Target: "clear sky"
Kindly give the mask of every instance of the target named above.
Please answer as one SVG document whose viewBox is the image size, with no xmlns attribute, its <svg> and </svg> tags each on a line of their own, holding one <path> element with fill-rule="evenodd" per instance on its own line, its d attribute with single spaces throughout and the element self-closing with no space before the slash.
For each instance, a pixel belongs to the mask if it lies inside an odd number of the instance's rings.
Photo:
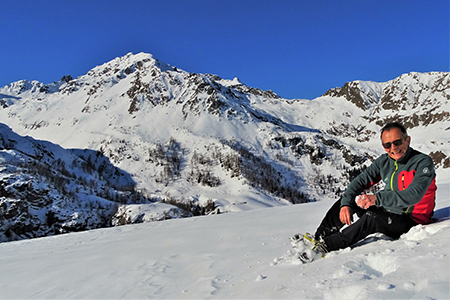
<svg viewBox="0 0 450 300">
<path fill-rule="evenodd" d="M 129 52 L 137 53 L 142 52 L 150 53 L 159 60 L 189 72 L 216 74 L 225 79 L 237 77 L 246 85 L 266 90 L 270 89 L 282 97 L 314 99 L 330 89 L 354 80 L 387 81 L 409 72 L 449 71 L 449 0 L 239 0 L 57 0 L 1 0 L 0 5 L 0 87 L 21 79 L 36 80 L 46 83 L 59 80 L 63 75 L 69 74 L 75 77 L 86 74 L 90 69 Z"/>
</svg>

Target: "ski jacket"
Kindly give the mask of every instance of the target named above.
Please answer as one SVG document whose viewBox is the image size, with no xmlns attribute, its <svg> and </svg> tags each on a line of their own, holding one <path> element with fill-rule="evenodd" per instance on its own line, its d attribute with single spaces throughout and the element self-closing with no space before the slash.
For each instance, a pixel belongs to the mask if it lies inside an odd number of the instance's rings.
<svg viewBox="0 0 450 300">
<path fill-rule="evenodd" d="M 386 184 L 384 189 L 376 193 L 376 206 L 385 208 L 388 212 L 399 214 L 405 213 L 409 214 L 414 221 L 420 224 L 426 224 L 430 223 L 435 205 L 435 195 L 437 188 L 435 182 L 435 176 L 434 164 L 431 157 L 409 147 L 404 156 L 398 160 L 391 159 L 387 153 L 380 156 L 366 169 L 350 183 L 341 200 L 341 206 L 355 206 L 355 197 L 361 194 L 364 190 L 382 180 Z"/>
</svg>

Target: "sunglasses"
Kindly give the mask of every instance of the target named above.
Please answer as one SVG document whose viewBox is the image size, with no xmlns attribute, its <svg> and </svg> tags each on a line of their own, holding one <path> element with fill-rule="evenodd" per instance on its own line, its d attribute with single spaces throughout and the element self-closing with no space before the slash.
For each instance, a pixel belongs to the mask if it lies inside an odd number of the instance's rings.
<svg viewBox="0 0 450 300">
<path fill-rule="evenodd" d="M 396 140 L 392 142 L 382 143 L 382 146 L 386 149 L 390 149 L 392 145 L 392 144 L 398 147 L 398 146 L 402 145 L 403 141 L 403 139 L 400 139 Z"/>
</svg>

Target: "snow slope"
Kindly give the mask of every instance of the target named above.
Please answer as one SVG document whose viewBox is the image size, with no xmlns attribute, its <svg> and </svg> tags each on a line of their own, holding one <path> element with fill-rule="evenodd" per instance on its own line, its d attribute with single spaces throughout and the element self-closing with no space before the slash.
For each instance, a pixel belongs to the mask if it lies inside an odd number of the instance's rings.
<svg viewBox="0 0 450 300">
<path fill-rule="evenodd" d="M 129 54 L 97 67 L 76 79 L 45 84 L 23 80 L 0 88 L 0 121 L 13 130 L 2 130 L 3 145 L 0 171 L 5 170 L 5 187 L 12 175 L 19 188 L 32 186 L 15 164 L 9 173 L 7 164 L 23 157 L 11 155 L 15 150 L 32 157 L 36 146 L 48 141 L 43 149 L 58 148 L 58 153 L 66 149 L 83 160 L 102 155 L 136 184 L 136 191 L 145 191 L 153 198 L 205 203 L 211 198 L 224 214 L 118 227 L 0 244 L 0 299 L 49 298 L 113 299 L 118 298 L 198 299 L 203 298 L 315 298 L 320 299 L 419 298 L 443 299 L 449 296 L 449 147 L 450 115 L 449 111 L 450 73 L 406 74 L 387 83 L 353 82 L 314 100 L 282 99 L 273 93 L 245 86 L 236 79 L 226 80 L 210 74 L 194 74 L 162 64 L 147 53 Z M 437 166 L 438 194 L 437 223 L 424 227 L 419 225 L 397 241 L 384 240 L 330 254 L 323 260 L 307 265 L 298 264 L 287 238 L 300 231 L 313 231 L 337 194 L 343 190 L 351 174 L 383 152 L 377 139 L 381 124 L 390 119 L 399 119 L 408 125 L 413 148 L 434 156 Z M 323 201 L 292 206 L 286 196 L 295 191 L 305 192 L 307 199 Z M 221 185 L 195 183 L 195 175 L 206 175 L 220 179 Z M 134 202 L 119 208 L 135 216 L 141 215 L 143 206 Z M 13 144 L 21 139 L 15 133 L 41 141 L 15 149 Z M 165 212 L 166 208 L 147 202 L 146 217 Z M 166 169 L 171 159 L 179 157 L 176 173 Z M 79 202 L 84 203 L 93 193 L 87 193 Z M 232 165 L 239 158 L 243 164 Z M 267 192 L 276 187 L 277 193 Z M 17 211 L 9 209 L 10 216 Z"/>
<path fill-rule="evenodd" d="M 439 182 L 436 215 L 439 221 L 427 226 L 418 225 L 396 241 L 383 239 L 353 248 L 331 253 L 324 259 L 308 264 L 298 263 L 287 239 L 299 231 L 314 231 L 316 226 L 332 202 L 326 201 L 290 206 L 260 209 L 243 212 L 124 226 L 0 244 L 0 299 L 59 299 L 63 298 L 80 299 L 247 299 L 251 298 L 268 299 L 449 299 L 449 289 L 450 183 Z"/>
<path fill-rule="evenodd" d="M 222 211 L 237 211 L 251 209 L 252 204 L 259 207 L 284 205 L 291 200 L 281 193 L 268 192 L 274 188 L 260 187 L 260 182 L 251 184 L 244 174 L 230 175 L 231 171 L 217 158 L 240 154 L 230 143 L 239 145 L 275 170 L 270 178 L 279 180 L 276 185 L 300 191 L 310 200 L 322 198 L 325 193 L 329 199 L 335 197 L 335 191 L 329 190 L 329 178 L 341 191 L 346 185 L 346 170 L 369 163 L 369 157 L 376 157 L 383 152 L 378 141 L 379 124 L 389 119 L 399 119 L 411 125 L 409 133 L 413 138 L 412 146 L 427 154 L 439 151 L 444 160 L 450 157 L 448 137 L 442 134 L 448 130 L 450 122 L 449 106 L 450 74 L 445 72 L 405 74 L 387 83 L 361 82 L 351 83 L 352 98 L 346 99 L 350 92 L 342 89 L 311 101 L 298 99 L 292 100 L 282 99 L 270 91 L 263 91 L 246 86 L 236 79 L 226 80 L 215 75 L 192 73 L 163 64 L 150 54 L 142 53 L 134 54 L 130 53 L 94 68 L 84 75 L 67 82 L 61 81 L 48 85 L 35 81 L 22 80 L 0 88 L 0 121 L 13 129 L 17 134 L 51 142 L 68 149 L 88 149 L 101 152 L 117 167 L 127 172 L 136 183 L 136 188 L 148 191 L 156 197 L 162 198 L 169 194 L 180 201 L 184 198 L 195 201 L 199 198 L 212 199 Z M 180 146 L 181 162 L 178 173 L 165 176 L 167 163 L 149 156 L 158 144 L 166 145 L 173 138 Z M 198 169 L 200 173 L 208 172 L 221 181 L 217 187 L 194 182 L 189 175 Z M 192 165 L 194 153 L 204 156 L 211 162 L 210 166 Z M 240 198 L 248 204 L 237 208 L 229 198 Z M 294 197 L 293 202 L 304 202 Z M 351 158 L 348 154 L 355 155 L 358 159 Z M 436 172 L 441 176 L 442 167 Z"/>
</svg>

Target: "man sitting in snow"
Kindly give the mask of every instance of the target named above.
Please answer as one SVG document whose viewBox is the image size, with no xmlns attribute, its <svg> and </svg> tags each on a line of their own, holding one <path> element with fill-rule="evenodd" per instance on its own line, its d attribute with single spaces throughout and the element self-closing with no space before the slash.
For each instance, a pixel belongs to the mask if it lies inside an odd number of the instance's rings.
<svg viewBox="0 0 450 300">
<path fill-rule="evenodd" d="M 410 147 L 411 138 L 402 124 L 394 122 L 384 126 L 381 131 L 381 141 L 386 153 L 377 158 L 373 163 L 351 182 L 342 197 L 330 208 L 317 230 L 314 237 L 307 235 L 297 235 L 291 238 L 294 246 L 300 249 L 300 258 L 304 261 L 312 261 L 316 257 L 324 256 L 327 252 L 348 247 L 374 233 L 382 233 L 389 237 L 396 239 L 415 225 L 430 223 L 435 205 L 435 194 L 436 190 L 434 165 L 432 159 L 427 155 L 415 150 Z M 384 189 L 371 196 L 362 192 L 382 179 L 386 185 Z M 358 215 L 359 219 L 353 223 L 353 213 Z M 345 225 L 350 225 L 344 229 L 340 231 Z"/>
</svg>

